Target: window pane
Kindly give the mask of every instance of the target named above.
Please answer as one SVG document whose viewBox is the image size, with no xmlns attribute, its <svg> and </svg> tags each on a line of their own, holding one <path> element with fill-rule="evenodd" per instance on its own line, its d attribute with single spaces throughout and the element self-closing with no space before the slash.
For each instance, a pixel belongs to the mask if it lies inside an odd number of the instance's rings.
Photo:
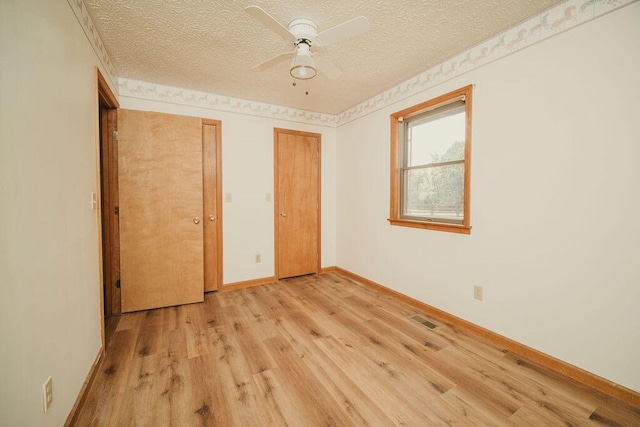
<svg viewBox="0 0 640 427">
<path fill-rule="evenodd" d="M 403 174 L 404 202 L 402 209 L 402 215 L 406 217 L 432 218 L 442 221 L 462 223 L 464 212 L 464 163 L 451 165 L 407 170 Z"/>
<path fill-rule="evenodd" d="M 464 108 L 460 110 L 456 110 L 442 117 L 435 117 L 431 120 L 420 120 L 410 121 L 407 126 L 406 165 L 410 167 L 454 160 L 464 160 L 465 134 L 465 113 Z"/>
</svg>

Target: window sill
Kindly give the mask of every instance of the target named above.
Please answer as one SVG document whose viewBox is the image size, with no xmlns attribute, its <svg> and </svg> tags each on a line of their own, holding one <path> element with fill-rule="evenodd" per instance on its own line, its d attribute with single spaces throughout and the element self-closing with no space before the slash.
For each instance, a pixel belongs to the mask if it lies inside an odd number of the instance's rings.
<svg viewBox="0 0 640 427">
<path fill-rule="evenodd" d="M 426 229 L 446 232 L 450 232 L 469 235 L 471 231 L 471 227 L 469 226 L 453 224 L 442 223 L 421 221 L 413 220 L 399 219 L 395 219 L 389 218 L 388 220 L 391 225 L 408 227 Z"/>
</svg>

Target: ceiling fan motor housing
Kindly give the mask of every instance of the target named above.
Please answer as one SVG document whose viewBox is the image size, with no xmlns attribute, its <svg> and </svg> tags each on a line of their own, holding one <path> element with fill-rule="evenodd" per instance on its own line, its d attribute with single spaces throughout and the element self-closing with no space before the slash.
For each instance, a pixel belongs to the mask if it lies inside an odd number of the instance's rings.
<svg viewBox="0 0 640 427">
<path fill-rule="evenodd" d="M 317 28 L 314 22 L 310 20 L 306 19 L 295 19 L 289 23 L 288 29 L 295 37 L 298 41 L 305 40 L 307 44 L 311 44 L 317 36 Z"/>
</svg>

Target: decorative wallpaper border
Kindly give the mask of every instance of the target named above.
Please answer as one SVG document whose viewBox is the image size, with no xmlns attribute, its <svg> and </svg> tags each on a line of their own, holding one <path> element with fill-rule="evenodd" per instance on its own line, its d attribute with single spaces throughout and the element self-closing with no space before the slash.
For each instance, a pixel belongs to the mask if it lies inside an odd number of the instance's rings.
<svg viewBox="0 0 640 427">
<path fill-rule="evenodd" d="M 99 34 L 96 29 L 83 1 L 84 0 L 67 0 L 76 17 L 95 52 L 107 73 L 107 77 L 112 85 L 113 88 L 117 88 L 118 76 L 110 57 L 103 43 Z"/>
<path fill-rule="evenodd" d="M 343 125 L 413 95 L 496 60 L 607 13 L 622 6 L 633 3 L 638 0 L 567 0 L 483 42 L 478 45 L 399 84 L 337 115 L 337 126 Z"/>
<path fill-rule="evenodd" d="M 190 106 L 242 114 L 331 127 L 336 127 L 336 120 L 337 116 L 333 115 L 303 110 L 253 101 L 223 96 L 216 94 L 168 86 L 142 81 L 119 78 L 119 92 L 120 96 L 165 102 L 181 105 Z"/>
<path fill-rule="evenodd" d="M 425 71 L 337 115 L 333 115 L 224 96 L 141 81 L 119 78 L 111 60 L 82 0 L 67 0 L 106 71 L 111 82 L 118 90 L 119 95 L 156 101 L 289 121 L 332 127 L 338 127 L 451 79 L 487 64 L 619 8 L 640 0 L 567 0 Z"/>
</svg>

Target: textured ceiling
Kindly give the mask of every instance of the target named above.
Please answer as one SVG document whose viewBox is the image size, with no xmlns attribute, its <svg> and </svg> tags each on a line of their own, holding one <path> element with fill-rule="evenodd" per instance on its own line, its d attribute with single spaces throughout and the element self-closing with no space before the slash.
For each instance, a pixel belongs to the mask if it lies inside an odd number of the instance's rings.
<svg viewBox="0 0 640 427">
<path fill-rule="evenodd" d="M 144 81 L 330 114 L 337 114 L 556 4 L 559 0 L 398 0 L 391 1 L 317 0 L 262 1 L 258 0 L 139 0 L 85 0 L 87 9 L 120 77 Z M 243 8 L 253 4 L 260 6 L 285 26 L 294 18 L 312 19 L 321 31 L 360 15 L 368 17 L 372 28 L 363 35 L 323 48 L 321 52 L 332 60 L 342 71 L 341 77 L 332 81 L 321 74 L 309 81 L 297 81 L 289 76 L 288 61 L 262 72 L 250 68 L 280 53 L 292 50 L 293 46 L 245 13 Z"/>
</svg>

